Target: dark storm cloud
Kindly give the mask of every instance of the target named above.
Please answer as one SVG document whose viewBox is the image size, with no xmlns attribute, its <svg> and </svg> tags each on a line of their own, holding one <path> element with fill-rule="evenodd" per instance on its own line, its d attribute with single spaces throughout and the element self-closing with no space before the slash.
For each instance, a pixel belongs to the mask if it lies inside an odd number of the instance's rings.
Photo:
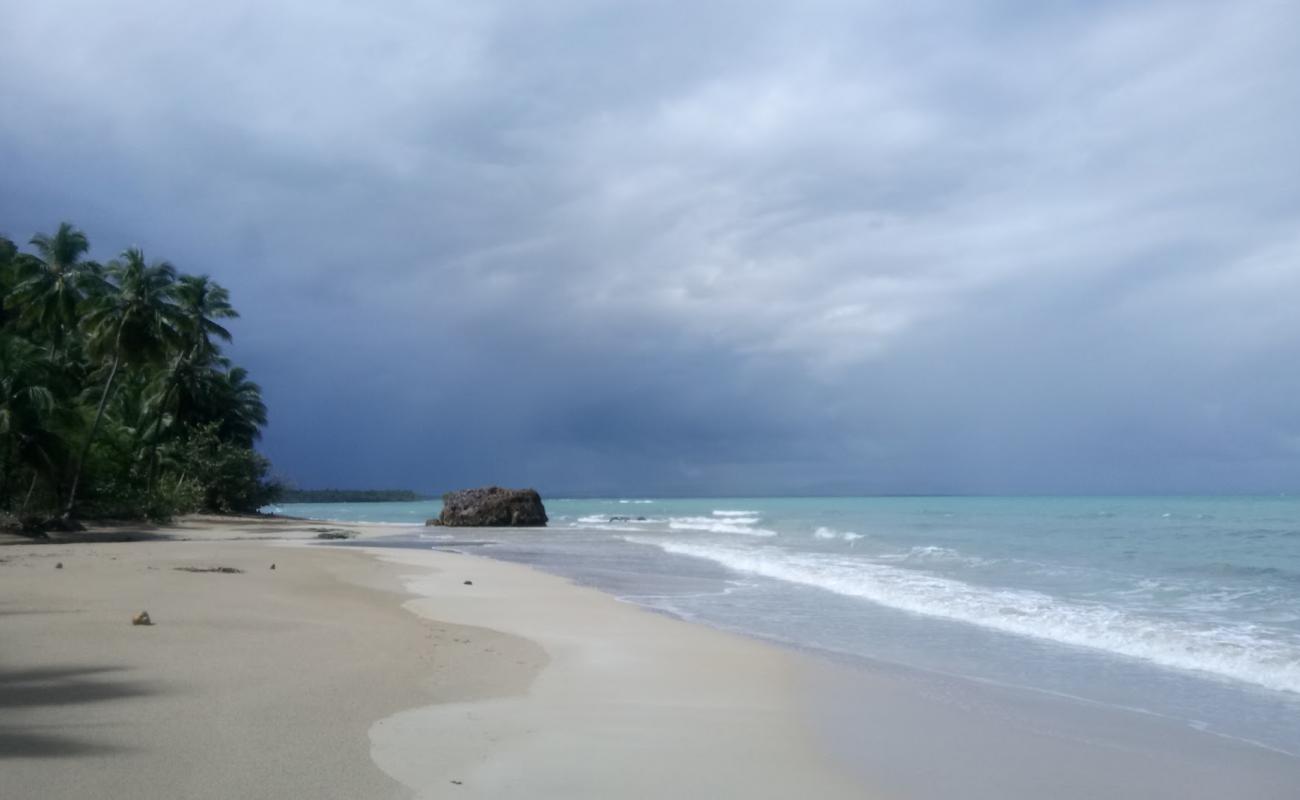
<svg viewBox="0 0 1300 800">
<path fill-rule="evenodd" d="M 0 31 L 0 221 L 16 237 L 70 218 L 89 230 L 101 257 L 132 243 L 229 284 L 242 311 L 236 354 L 265 386 L 273 416 L 265 447 L 283 472 L 301 483 L 438 487 L 491 480 L 600 492 L 1288 490 L 1300 479 L 1296 298 L 1300 296 L 1300 107 L 1299 13 L 1287 3 L 983 3 L 715 3 L 688 11 L 657 3 L 231 3 L 201 8 L 140 2 L 8 4 Z"/>
</svg>

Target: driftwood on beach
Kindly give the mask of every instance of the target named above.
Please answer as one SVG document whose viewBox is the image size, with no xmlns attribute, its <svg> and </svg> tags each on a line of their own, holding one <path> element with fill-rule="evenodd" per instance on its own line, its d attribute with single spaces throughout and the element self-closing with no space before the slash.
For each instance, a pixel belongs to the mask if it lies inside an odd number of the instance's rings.
<svg viewBox="0 0 1300 800">
<path fill-rule="evenodd" d="M 546 526 L 548 519 L 538 491 L 531 489 L 509 489 L 493 486 L 445 493 L 443 497 L 443 508 L 439 518 L 427 520 L 426 525 L 498 527 Z"/>
</svg>

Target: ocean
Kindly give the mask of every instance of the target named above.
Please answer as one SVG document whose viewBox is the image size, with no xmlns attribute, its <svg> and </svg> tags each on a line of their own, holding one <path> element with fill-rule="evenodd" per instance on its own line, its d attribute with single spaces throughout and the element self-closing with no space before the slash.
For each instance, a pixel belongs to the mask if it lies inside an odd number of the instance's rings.
<svg viewBox="0 0 1300 800">
<path fill-rule="evenodd" d="M 625 600 L 698 622 L 832 655 L 1014 687 L 1176 719 L 1191 727 L 1300 756 L 1300 499 L 1285 497 L 892 497 L 880 498 L 548 499 L 549 529 L 475 531 L 423 528 L 441 503 L 301 504 L 276 507 L 284 514 L 332 520 L 394 524 L 393 547 L 453 547 L 530 565 L 606 590 Z M 468 538 L 483 544 L 455 545 Z"/>
</svg>

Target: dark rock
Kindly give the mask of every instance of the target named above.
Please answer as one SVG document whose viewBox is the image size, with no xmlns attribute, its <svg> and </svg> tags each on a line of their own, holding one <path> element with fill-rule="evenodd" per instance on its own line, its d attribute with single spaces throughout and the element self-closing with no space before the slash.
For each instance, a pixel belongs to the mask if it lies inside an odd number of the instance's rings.
<svg viewBox="0 0 1300 800">
<path fill-rule="evenodd" d="M 58 562 L 55 566 L 55 569 L 63 569 L 64 566 L 62 562 Z"/>
<path fill-rule="evenodd" d="M 473 585 L 473 582 L 469 580 L 465 580 L 464 582 L 463 580 L 463 585 Z"/>
<path fill-rule="evenodd" d="M 243 574 L 243 570 L 237 568 L 225 566 L 207 567 L 182 566 L 173 568 L 178 571 L 197 573 Z"/>
<path fill-rule="evenodd" d="M 17 534 L 22 532 L 23 528 L 22 523 L 17 516 L 7 512 L 0 512 L 0 533 L 12 533 Z"/>
<path fill-rule="evenodd" d="M 642 516 L 633 517 L 627 516 L 612 516 L 608 518 L 608 522 L 621 522 L 642 521 L 646 521 L 646 517 Z"/>
<path fill-rule="evenodd" d="M 270 570 L 275 570 L 276 568 L 276 564 L 274 563 L 273 562 L 270 566 Z"/>
<path fill-rule="evenodd" d="M 138 626 L 149 626 L 153 624 L 147 611 L 143 611 L 132 618 L 132 624 Z"/>
<path fill-rule="evenodd" d="M 434 518 L 430 518 L 432 519 L 427 519 L 425 525 L 428 526 L 439 526 L 443 525 L 442 519 Z"/>
<path fill-rule="evenodd" d="M 498 527 L 545 526 L 548 519 L 539 494 L 533 489 L 507 489 L 495 486 L 447 493 L 443 497 L 443 509 L 437 521 L 444 526 L 475 526 Z"/>
</svg>

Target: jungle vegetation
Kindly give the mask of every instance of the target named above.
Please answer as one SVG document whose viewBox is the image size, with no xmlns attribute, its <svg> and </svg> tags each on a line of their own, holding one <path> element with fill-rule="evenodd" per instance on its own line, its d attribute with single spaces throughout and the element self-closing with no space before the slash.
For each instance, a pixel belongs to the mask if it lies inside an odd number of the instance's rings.
<svg viewBox="0 0 1300 800">
<path fill-rule="evenodd" d="M 270 463 L 253 448 L 268 418 L 260 387 L 221 350 L 232 338 L 226 324 L 237 316 L 226 289 L 206 275 L 183 274 L 167 261 L 148 259 L 142 249 L 131 248 L 104 264 L 89 259 L 90 243 L 82 231 L 65 221 L 52 233 L 35 234 L 24 248 L 0 235 L 0 496 L 0 512 L 30 528 L 68 523 L 78 517 L 156 519 L 189 512 L 251 512 L 275 499 L 279 486 L 269 478 Z"/>
</svg>

